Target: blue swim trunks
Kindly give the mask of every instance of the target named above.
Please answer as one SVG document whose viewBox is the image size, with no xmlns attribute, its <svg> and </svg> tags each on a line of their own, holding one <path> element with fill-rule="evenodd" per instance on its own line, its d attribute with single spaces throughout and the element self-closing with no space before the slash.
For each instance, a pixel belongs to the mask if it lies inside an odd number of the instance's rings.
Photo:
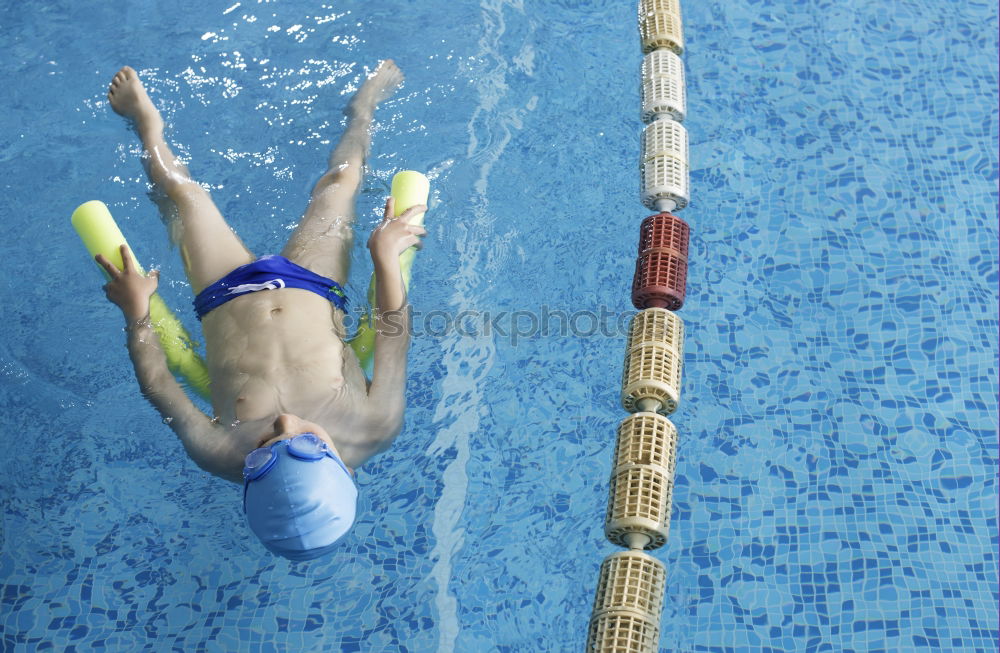
<svg viewBox="0 0 1000 653">
<path fill-rule="evenodd" d="M 239 296 L 256 291 L 286 288 L 297 288 L 312 291 L 331 301 L 337 308 L 344 311 L 347 301 L 346 294 L 340 284 L 333 280 L 317 274 L 279 255 L 268 255 L 233 270 L 222 278 L 202 290 L 194 299 L 194 307 L 199 321 L 205 315 L 219 306 Z"/>
</svg>

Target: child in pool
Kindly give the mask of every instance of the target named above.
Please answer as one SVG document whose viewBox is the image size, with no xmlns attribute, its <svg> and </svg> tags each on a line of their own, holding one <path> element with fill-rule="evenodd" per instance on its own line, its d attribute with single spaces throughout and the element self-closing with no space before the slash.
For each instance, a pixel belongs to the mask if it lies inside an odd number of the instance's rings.
<svg viewBox="0 0 1000 653">
<path fill-rule="evenodd" d="M 373 379 L 369 385 L 353 351 L 345 342 L 343 289 L 348 277 L 356 198 L 370 144 L 370 128 L 376 106 L 397 88 L 404 76 L 390 59 L 363 83 L 346 108 L 347 128 L 329 158 L 329 167 L 316 184 L 305 215 L 280 255 L 255 259 L 225 221 L 208 194 L 170 150 L 163 137 L 163 121 L 133 69 L 125 66 L 114 76 L 107 96 L 114 111 L 132 120 L 141 139 L 149 180 L 176 205 L 180 230 L 180 251 L 204 332 L 214 420 L 198 409 L 169 372 L 164 354 L 149 321 L 149 299 L 157 287 L 159 272 L 144 276 L 135 269 L 124 245 L 121 271 L 100 254 L 96 258 L 112 278 L 105 287 L 108 299 L 122 309 L 127 325 L 128 348 L 141 391 L 180 438 L 189 456 L 201 469 L 244 486 L 244 510 L 251 528 L 269 550 L 295 560 L 311 559 L 331 551 L 353 523 L 357 493 L 353 470 L 388 448 L 402 428 L 410 316 L 398 258 L 406 248 L 419 245 L 426 230 L 407 221 L 427 207 L 417 205 L 393 220 L 393 198 L 386 202 L 384 218 L 367 242 L 377 275 L 377 329 Z"/>
</svg>

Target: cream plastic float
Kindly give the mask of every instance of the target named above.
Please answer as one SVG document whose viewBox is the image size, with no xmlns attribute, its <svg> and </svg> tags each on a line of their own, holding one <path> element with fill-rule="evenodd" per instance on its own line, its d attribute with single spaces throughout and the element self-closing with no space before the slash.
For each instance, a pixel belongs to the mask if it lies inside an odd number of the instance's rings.
<svg viewBox="0 0 1000 653">
<path fill-rule="evenodd" d="M 627 342 L 622 381 L 621 405 L 629 412 L 648 411 L 668 415 L 675 411 L 680 400 L 680 388 L 683 360 L 683 320 L 673 312 L 659 308 L 650 308 L 636 313 L 631 322 Z"/>
<path fill-rule="evenodd" d="M 668 418 L 652 412 L 639 412 L 624 418 L 619 427 L 611 477 L 611 485 L 605 521 L 605 534 L 609 541 L 626 548 L 651 550 L 662 547 L 668 539 L 673 485 L 676 462 L 677 430 Z"/>
<path fill-rule="evenodd" d="M 647 54 L 643 59 L 641 71 L 642 86 L 641 93 L 641 117 L 644 123 L 648 123 L 662 115 L 682 123 L 686 114 L 686 94 L 684 66 L 681 58 L 667 49 L 657 49 Z"/>
<path fill-rule="evenodd" d="M 659 48 L 666 48 L 678 55 L 683 54 L 684 47 L 683 30 L 679 4 L 679 0 L 640 0 L 638 11 L 638 20 L 642 51 L 646 53 Z"/>
<path fill-rule="evenodd" d="M 689 148 L 687 131 L 681 123 L 669 119 L 661 118 L 652 122 L 643 130 L 641 146 L 641 199 L 644 205 L 652 210 L 664 212 L 683 209 L 689 203 Z"/>
<path fill-rule="evenodd" d="M 665 588 L 666 572 L 664 563 L 637 549 L 609 554 L 601 564 L 595 599 L 589 624 L 587 651 L 597 651 L 601 653 L 656 653 L 659 636 L 659 624 Z"/>
</svg>

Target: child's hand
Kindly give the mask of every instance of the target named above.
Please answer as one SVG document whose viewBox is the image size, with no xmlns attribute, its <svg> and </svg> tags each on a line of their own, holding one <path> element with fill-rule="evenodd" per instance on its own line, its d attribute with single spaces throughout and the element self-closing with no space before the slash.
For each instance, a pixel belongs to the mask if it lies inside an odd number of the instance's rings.
<svg viewBox="0 0 1000 653">
<path fill-rule="evenodd" d="M 143 276 L 134 266 L 132 257 L 126 244 L 122 244 L 120 248 L 125 269 L 120 270 L 104 256 L 99 254 L 94 258 L 107 272 L 112 279 L 104 287 L 107 298 L 121 309 L 127 320 L 136 321 L 145 317 L 149 311 L 149 298 L 155 292 L 158 285 L 159 271 L 155 270 L 151 271 L 149 276 Z"/>
<path fill-rule="evenodd" d="M 375 262 L 381 261 L 396 260 L 400 254 L 412 245 L 419 249 L 422 245 L 419 236 L 426 235 L 426 231 L 423 227 L 416 225 L 411 225 L 407 222 L 412 216 L 427 210 L 426 205 L 416 205 L 406 210 L 397 218 L 393 218 L 394 212 L 394 198 L 390 197 L 387 201 L 383 220 L 370 236 L 367 245 Z"/>
</svg>

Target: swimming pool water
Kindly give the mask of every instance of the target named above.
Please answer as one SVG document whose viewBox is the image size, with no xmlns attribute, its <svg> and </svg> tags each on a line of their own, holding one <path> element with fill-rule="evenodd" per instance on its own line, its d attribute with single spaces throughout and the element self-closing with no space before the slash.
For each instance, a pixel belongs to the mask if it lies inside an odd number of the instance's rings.
<svg viewBox="0 0 1000 653">
<path fill-rule="evenodd" d="M 628 298 L 638 226 L 639 54 L 634 3 L 490 0 L 478 2 L 173 2 L 2 4 L 0 26 L 6 58 L 0 149 L 7 209 L 2 228 L 6 336 L 0 345 L 4 462 L 0 472 L 0 629 L 4 651 L 582 651 L 600 561 L 614 550 L 602 533 L 616 425 L 624 333 L 593 333 L 584 317 L 570 334 L 510 335 L 512 310 L 632 314 Z M 996 651 L 998 634 L 997 429 L 998 229 L 997 7 L 987 3 L 765 1 L 684 3 L 693 203 L 681 214 L 692 226 L 682 402 L 673 419 L 681 434 L 670 541 L 655 554 L 669 569 L 660 643 L 662 651 Z M 363 247 L 395 170 L 428 170 L 435 199 L 410 301 L 422 312 L 442 310 L 411 348 L 407 426 L 392 449 L 359 470 L 359 518 L 343 555 L 299 566 L 267 556 L 242 523 L 238 488 L 199 471 L 136 390 L 118 315 L 68 224 L 73 207 L 95 197 L 107 202 L 144 264 L 161 268 L 161 294 L 196 333 L 183 267 L 147 194 L 137 140 L 103 100 L 108 79 L 125 63 L 139 70 L 168 123 L 168 135 L 248 246 L 257 254 L 277 252 L 296 223 L 342 125 L 341 109 L 365 72 L 389 56 L 408 74 L 403 91 L 381 109 L 360 212 L 350 295 L 360 303 L 370 270 Z M 443 322 L 464 309 L 479 314 L 464 335 Z"/>
</svg>

